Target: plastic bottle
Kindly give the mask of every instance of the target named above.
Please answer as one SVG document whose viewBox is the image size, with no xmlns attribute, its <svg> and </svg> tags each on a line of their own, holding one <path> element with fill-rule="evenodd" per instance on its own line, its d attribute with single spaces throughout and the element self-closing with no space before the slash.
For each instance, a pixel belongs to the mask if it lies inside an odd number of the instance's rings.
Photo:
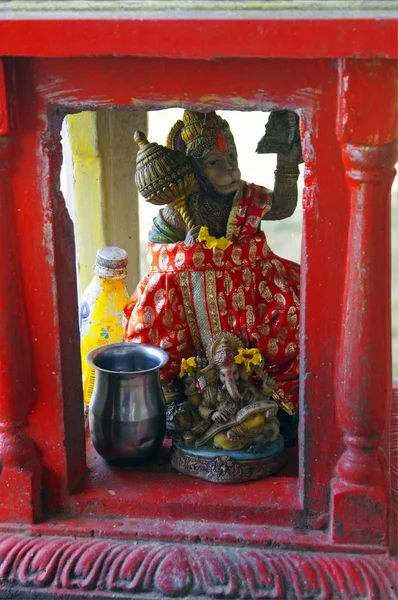
<svg viewBox="0 0 398 600">
<path fill-rule="evenodd" d="M 104 344 L 122 342 L 124 331 L 124 316 L 123 309 L 129 298 L 125 282 L 127 270 L 128 253 L 124 250 L 114 246 L 103 246 L 97 252 L 93 279 L 85 291 L 82 298 L 79 317 L 80 325 L 81 353 L 83 381 L 83 396 L 85 405 L 88 406 L 93 391 L 95 374 L 94 369 L 87 364 L 85 357 L 89 351 Z"/>
</svg>

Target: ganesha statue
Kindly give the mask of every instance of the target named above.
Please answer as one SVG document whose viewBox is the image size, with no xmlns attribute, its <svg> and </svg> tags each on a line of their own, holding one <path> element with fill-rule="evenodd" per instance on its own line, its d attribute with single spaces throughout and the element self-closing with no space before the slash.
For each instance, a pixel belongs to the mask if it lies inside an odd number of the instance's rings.
<svg viewBox="0 0 398 600">
<path fill-rule="evenodd" d="M 138 131 L 135 138 L 140 147 L 137 157 L 136 184 L 147 201 L 161 206 L 150 232 L 147 256 L 148 272 L 141 280 L 125 309 L 126 320 L 125 341 L 149 343 L 167 350 L 171 359 L 160 375 L 167 402 L 179 412 L 175 422 L 177 440 L 173 446 L 186 457 L 188 453 L 203 453 L 206 447 L 224 457 L 235 452 L 256 455 L 257 449 L 285 443 L 294 444 L 297 428 L 299 357 L 299 266 L 273 253 L 261 228 L 262 221 L 288 218 L 296 209 L 298 165 L 302 160 L 296 114 L 284 111 L 285 121 L 291 132 L 283 131 L 283 126 L 269 129 L 267 143 L 262 142 L 259 152 L 278 151 L 274 190 L 242 181 L 233 136 L 228 123 L 213 111 L 205 113 L 186 110 L 170 131 L 165 147 L 150 142 Z M 181 366 L 192 360 L 196 366 L 180 378 Z M 257 365 L 250 361 L 250 371 L 241 366 L 251 353 L 259 361 Z M 284 139 L 278 144 L 279 131 Z"/>
<path fill-rule="evenodd" d="M 207 360 L 203 361 L 200 357 L 183 360 L 180 375 L 183 379 L 188 399 L 188 406 L 178 413 L 174 419 L 177 432 L 182 434 L 181 440 L 188 446 L 202 447 L 210 442 L 213 447 L 225 450 L 240 450 L 256 446 L 260 447 L 274 441 L 279 436 L 279 423 L 276 417 L 278 405 L 272 398 L 275 383 L 262 370 L 263 359 L 258 349 L 246 349 L 238 337 L 226 331 L 214 337 L 207 349 Z M 257 386 L 248 377 L 253 374 L 261 373 Z"/>
<path fill-rule="evenodd" d="M 246 349 L 239 337 L 224 331 L 213 338 L 208 347 L 205 360 L 200 357 L 192 357 L 182 362 L 180 375 L 183 381 L 188 400 L 174 418 L 176 432 L 174 436 L 171 463 L 177 469 L 185 473 L 213 481 L 231 482 L 242 481 L 266 476 L 276 471 L 284 463 L 283 440 L 279 433 L 278 404 L 273 398 L 278 398 L 274 391 L 275 383 L 263 370 L 263 357 L 257 349 Z M 232 472 L 226 472 L 224 463 L 217 469 L 217 461 L 221 456 L 229 458 L 229 463 L 234 465 Z"/>
</svg>

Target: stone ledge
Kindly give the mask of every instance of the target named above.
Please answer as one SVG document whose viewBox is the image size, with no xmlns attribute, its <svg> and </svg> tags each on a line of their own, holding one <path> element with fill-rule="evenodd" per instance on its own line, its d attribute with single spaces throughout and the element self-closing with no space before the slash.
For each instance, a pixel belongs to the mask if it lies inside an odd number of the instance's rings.
<svg viewBox="0 0 398 600">
<path fill-rule="evenodd" d="M 170 18 L 175 19 L 198 18 L 202 19 L 225 18 L 340 18 L 396 18 L 396 0 L 231 0 L 97 0 L 0 0 L 0 19 L 39 18 L 115 18 L 119 19 L 138 18 Z"/>
</svg>

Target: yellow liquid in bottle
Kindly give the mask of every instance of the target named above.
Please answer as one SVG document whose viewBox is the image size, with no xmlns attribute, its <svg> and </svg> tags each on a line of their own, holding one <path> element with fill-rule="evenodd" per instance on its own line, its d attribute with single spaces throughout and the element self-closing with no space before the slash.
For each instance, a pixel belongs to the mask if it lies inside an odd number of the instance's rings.
<svg viewBox="0 0 398 600">
<path fill-rule="evenodd" d="M 89 366 L 86 360 L 87 353 L 95 348 L 106 344 L 123 342 L 124 336 L 124 316 L 123 309 L 129 298 L 125 283 L 125 279 L 105 278 L 95 275 L 93 279 L 83 295 L 80 312 L 81 357 L 82 363 L 84 404 L 88 405 L 94 388 L 95 370 Z"/>
</svg>

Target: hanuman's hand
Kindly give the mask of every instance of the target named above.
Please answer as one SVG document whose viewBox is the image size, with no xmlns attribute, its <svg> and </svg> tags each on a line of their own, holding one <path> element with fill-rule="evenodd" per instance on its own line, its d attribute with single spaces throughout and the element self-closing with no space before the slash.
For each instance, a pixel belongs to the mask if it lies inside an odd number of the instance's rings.
<svg viewBox="0 0 398 600">
<path fill-rule="evenodd" d="M 201 226 L 196 226 L 192 228 L 187 232 L 184 242 L 187 245 L 191 245 L 197 242 L 197 237 L 201 228 Z"/>
<path fill-rule="evenodd" d="M 277 154 L 277 167 L 283 168 L 284 167 L 286 168 L 298 165 L 298 164 L 303 163 L 301 144 L 297 143 L 292 146 L 292 148 L 288 154 Z"/>
</svg>

